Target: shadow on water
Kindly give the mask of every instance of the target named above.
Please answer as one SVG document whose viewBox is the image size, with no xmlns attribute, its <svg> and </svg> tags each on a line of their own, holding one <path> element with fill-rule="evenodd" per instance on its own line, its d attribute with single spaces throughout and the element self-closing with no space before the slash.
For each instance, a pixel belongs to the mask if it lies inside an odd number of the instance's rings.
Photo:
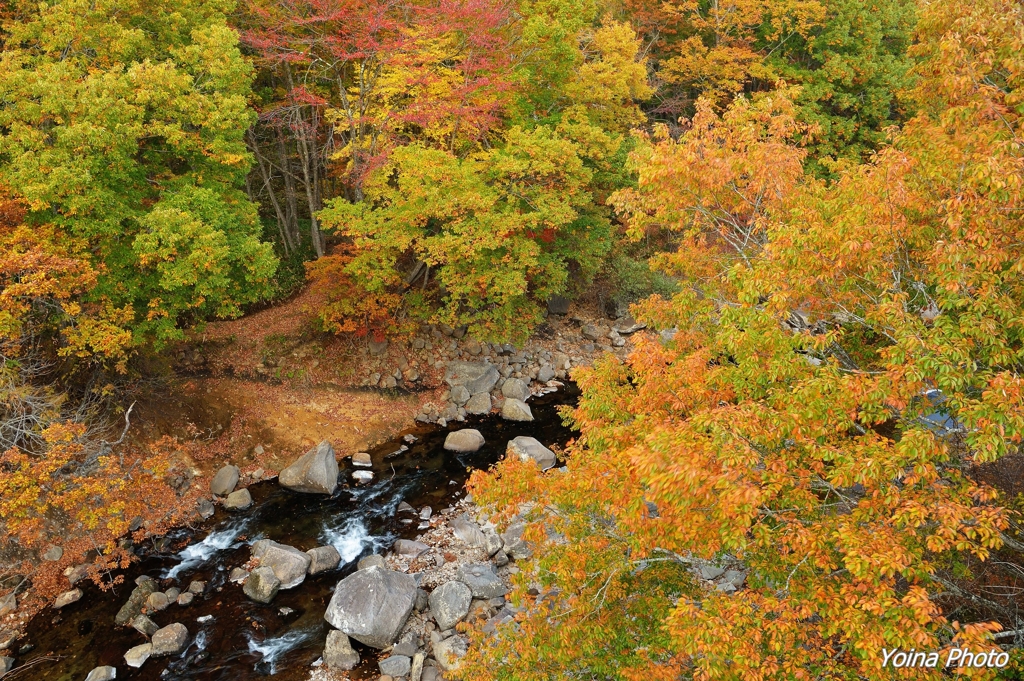
<svg viewBox="0 0 1024 681">
<path fill-rule="evenodd" d="M 83 598 L 59 612 L 45 610 L 30 622 L 24 642 L 35 647 L 8 676 L 13 681 L 82 681 L 93 667 L 115 665 L 118 679 L 186 681 L 261 679 L 299 680 L 308 678 L 311 664 L 320 657 L 329 627 L 322 618 L 336 581 L 352 572 L 359 557 L 388 549 L 396 538 L 416 536 L 417 524 L 404 524 L 395 512 L 400 502 L 440 509 L 451 505 L 464 493 L 463 487 L 470 470 L 489 467 L 502 457 L 508 439 L 527 434 L 546 444 L 564 445 L 573 435 L 557 415 L 557 406 L 574 402 L 579 394 L 573 384 L 561 391 L 531 400 L 534 423 L 513 423 L 491 416 L 451 424 L 447 429 L 431 427 L 408 431 L 420 439 L 406 446 L 400 438 L 372 449 L 374 480 L 364 487 L 350 484 L 352 467 L 348 459 L 341 461 L 341 486 L 331 498 L 293 493 L 270 481 L 249 486 L 255 503 L 246 513 L 232 515 L 218 508 L 215 516 L 195 530 L 181 529 L 170 534 L 172 550 L 159 553 L 150 544 L 138 550 L 140 561 L 124 571 L 124 583 L 107 593 L 86 584 Z M 187 589 L 193 579 L 207 582 L 205 591 L 188 607 L 175 605 L 149 616 L 161 627 L 179 621 L 189 629 L 190 644 L 182 654 L 149 660 L 138 670 L 125 665 L 123 654 L 147 639 L 130 627 L 116 627 L 113 618 L 134 587 L 134 580 L 143 573 L 157 580 L 161 588 Z M 339 570 L 308 578 L 296 588 L 280 592 L 270 605 L 248 601 L 240 587 L 227 581 L 230 570 L 247 562 L 252 542 L 267 537 L 303 550 L 332 543 L 343 557 Z M 473 454 L 452 454 L 441 447 L 448 431 L 467 427 L 478 428 L 486 439 L 485 447 Z M 355 645 L 365 660 L 353 678 L 376 678 L 372 651 Z"/>
</svg>

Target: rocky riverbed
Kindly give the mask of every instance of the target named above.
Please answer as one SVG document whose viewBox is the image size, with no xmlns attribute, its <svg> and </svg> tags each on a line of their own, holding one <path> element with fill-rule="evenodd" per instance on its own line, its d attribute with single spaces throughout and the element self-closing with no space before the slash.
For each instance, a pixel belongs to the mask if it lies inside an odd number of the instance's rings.
<svg viewBox="0 0 1024 681">
<path fill-rule="evenodd" d="M 561 425 L 555 408 L 575 398 L 571 383 L 557 392 L 526 397 L 534 421 L 468 416 L 466 423 L 421 427 L 367 452 L 332 452 L 327 444 L 314 448 L 275 479 L 258 482 L 228 465 L 209 481 L 215 504 L 206 499 L 198 511 L 212 517 L 199 529 L 186 528 L 135 547 L 141 560 L 120 573 L 121 581 L 105 592 L 81 577 L 85 569 L 68 570 L 68 593 L 31 621 L 25 634 L 5 644 L 12 679 L 248 679 L 271 675 L 283 679 L 436 679 L 459 662 L 467 641 L 453 629 L 459 621 L 474 620 L 493 628 L 516 613 L 503 597 L 525 549 L 515 533 L 502 535 L 481 520 L 461 491 L 469 469 L 489 466 L 507 453 L 550 467 L 571 433 Z M 377 622 L 365 615 L 384 612 L 394 617 Z"/>
</svg>

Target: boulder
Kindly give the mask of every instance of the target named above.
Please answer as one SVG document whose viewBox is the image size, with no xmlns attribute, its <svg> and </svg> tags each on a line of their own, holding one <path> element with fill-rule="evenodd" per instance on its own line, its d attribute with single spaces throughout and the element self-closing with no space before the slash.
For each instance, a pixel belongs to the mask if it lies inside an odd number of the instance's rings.
<svg viewBox="0 0 1024 681">
<path fill-rule="evenodd" d="M 206 582 L 199 580 L 192 580 L 188 588 L 188 592 L 192 593 L 197 595 L 203 593 L 206 587 Z"/>
<path fill-rule="evenodd" d="M 463 429 L 456 431 L 450 432 L 447 436 L 444 443 L 444 449 L 451 451 L 463 453 L 466 452 L 474 452 L 480 449 L 485 442 L 484 438 L 478 429 Z"/>
<path fill-rule="evenodd" d="M 167 596 L 168 600 L 172 602 L 176 600 L 181 593 L 181 590 L 175 587 L 171 587 L 173 588 L 168 589 L 164 592 Z"/>
<path fill-rule="evenodd" d="M 469 546 L 484 548 L 487 542 L 485 537 L 479 526 L 474 522 L 468 519 L 468 515 L 464 514 L 452 520 L 449 525 L 457 538 Z"/>
<path fill-rule="evenodd" d="M 617 320 L 613 327 L 614 331 L 621 335 L 629 335 L 645 328 L 646 328 L 646 324 L 638 323 L 631 315 L 627 315 Z"/>
<path fill-rule="evenodd" d="M 410 559 L 414 559 L 429 550 L 429 546 L 421 542 L 403 539 L 397 539 L 392 547 L 393 552 L 400 556 L 406 557 Z"/>
<path fill-rule="evenodd" d="M 228 510 L 243 510 L 252 505 L 252 498 L 248 489 L 244 488 L 235 491 L 228 495 L 223 502 L 223 507 Z"/>
<path fill-rule="evenodd" d="M 484 547 L 489 557 L 495 556 L 504 546 L 504 542 L 496 533 L 493 529 L 486 529 L 484 533 L 486 543 Z"/>
<path fill-rule="evenodd" d="M 141 614 L 132 620 L 131 626 L 145 636 L 150 637 L 159 630 L 160 627 L 147 616 L 143 614 Z"/>
<path fill-rule="evenodd" d="M 252 571 L 245 580 L 243 591 L 245 595 L 256 602 L 265 603 L 269 603 L 276 595 L 280 588 L 281 583 L 271 568 L 266 566 L 261 566 Z"/>
<path fill-rule="evenodd" d="M 178 595 L 176 599 L 176 603 L 180 606 L 184 607 L 190 605 L 193 601 L 196 595 L 190 592 L 189 592 L 185 592 Z"/>
<path fill-rule="evenodd" d="M 243 568 L 237 567 L 231 570 L 228 577 L 228 580 L 233 583 L 242 583 L 249 577 L 249 572 Z"/>
<path fill-rule="evenodd" d="M 417 637 L 411 630 L 404 635 L 399 642 L 392 647 L 391 654 L 405 656 L 410 658 L 415 654 L 418 649 L 418 644 Z"/>
<path fill-rule="evenodd" d="M 134 647 L 128 650 L 124 655 L 125 662 L 130 667 L 135 668 L 139 668 L 153 655 L 153 647 L 151 643 L 146 643 Z"/>
<path fill-rule="evenodd" d="M 506 399 L 502 406 L 501 413 L 502 418 L 507 420 L 524 422 L 533 421 L 533 417 L 531 409 L 525 402 L 515 399 Z"/>
<path fill-rule="evenodd" d="M 521 523 L 513 523 L 501 536 L 504 543 L 505 551 L 513 558 L 517 560 L 529 559 L 532 555 L 532 551 L 521 537 L 526 526 Z"/>
<path fill-rule="evenodd" d="M 483 392 L 472 395 L 465 405 L 465 410 L 467 414 L 478 415 L 486 414 L 490 412 L 492 404 L 490 394 L 486 392 Z"/>
<path fill-rule="evenodd" d="M 380 660 L 378 664 L 382 674 L 394 677 L 402 677 L 407 675 L 411 668 L 411 661 L 409 657 L 401 655 L 393 655 Z"/>
<path fill-rule="evenodd" d="M 57 596 L 53 605 L 53 609 L 60 609 L 78 601 L 82 598 L 83 593 L 81 589 L 77 588 L 64 592 Z"/>
<path fill-rule="evenodd" d="M 545 383 L 553 379 L 555 375 L 555 371 L 553 367 L 546 363 L 545 365 L 541 366 L 537 374 L 537 380 L 543 383 Z"/>
<path fill-rule="evenodd" d="M 437 662 L 438 667 L 443 671 L 454 671 L 459 667 L 461 658 L 465 656 L 468 651 L 468 644 L 466 640 L 460 636 L 454 635 L 441 641 L 434 645 L 434 656 Z"/>
<path fill-rule="evenodd" d="M 360 656 L 352 647 L 348 636 L 341 631 L 331 630 L 328 634 L 323 656 L 324 662 L 328 668 L 344 671 L 349 671 L 355 668 L 360 662 Z"/>
<path fill-rule="evenodd" d="M 505 398 L 525 401 L 530 395 L 530 390 L 525 382 L 516 378 L 509 378 L 503 384 L 501 390 L 502 394 Z"/>
<path fill-rule="evenodd" d="M 507 589 L 490 564 L 477 563 L 460 566 L 455 577 L 461 582 L 468 586 L 474 598 L 489 599 L 503 596 L 507 593 Z"/>
<path fill-rule="evenodd" d="M 423 653 L 419 652 L 413 656 L 409 676 L 410 681 L 421 681 L 425 656 Z"/>
<path fill-rule="evenodd" d="M 280 582 L 279 589 L 289 589 L 299 585 L 305 578 L 312 559 L 310 555 L 293 547 L 281 544 L 272 540 L 264 539 L 253 543 L 252 552 L 253 558 L 259 559 L 261 566 L 270 567 Z"/>
<path fill-rule="evenodd" d="M 156 583 L 151 580 L 143 580 L 132 592 L 127 601 L 115 616 L 115 623 L 120 626 L 132 621 L 142 612 L 142 609 L 148 598 L 156 589 Z"/>
<path fill-rule="evenodd" d="M 56 562 L 61 560 L 64 552 L 62 547 L 57 546 L 53 546 L 44 553 L 42 555 L 42 559 L 49 562 Z"/>
<path fill-rule="evenodd" d="M 478 393 L 489 393 L 499 379 L 500 375 L 496 367 L 486 362 L 473 363 L 469 362 L 451 362 L 448 366 L 444 379 L 450 387 L 463 386 L 472 395 Z"/>
<path fill-rule="evenodd" d="M 357 563 L 357 570 L 364 570 L 374 566 L 384 568 L 386 565 L 383 556 L 376 554 L 371 554 L 373 555 L 366 556 L 360 559 Z"/>
<path fill-rule="evenodd" d="M 471 396 L 470 392 L 464 385 L 456 385 L 451 389 L 449 397 L 451 402 L 452 402 L 459 406 L 464 406 Z"/>
<path fill-rule="evenodd" d="M 219 496 L 226 496 L 233 492 L 238 482 L 240 472 L 238 467 L 233 465 L 225 465 L 215 474 L 210 483 L 210 492 Z"/>
<path fill-rule="evenodd" d="M 113 681 L 117 675 L 116 668 L 111 666 L 101 666 L 93 669 L 86 678 L 85 681 Z"/>
<path fill-rule="evenodd" d="M 544 471 L 556 465 L 556 457 L 554 453 L 533 437 L 525 436 L 518 436 L 507 443 L 506 453 L 511 456 L 516 456 L 523 462 L 535 462 Z"/>
<path fill-rule="evenodd" d="M 165 592 L 153 592 L 148 598 L 145 606 L 148 611 L 153 612 L 161 611 L 167 608 L 169 604 L 169 600 Z"/>
<path fill-rule="evenodd" d="M 339 564 L 341 560 L 341 556 L 335 547 L 331 546 L 320 546 L 305 552 L 310 556 L 311 560 L 307 570 L 309 575 L 314 575 L 323 572 L 335 569 Z"/>
<path fill-rule="evenodd" d="M 215 514 L 215 508 L 211 500 L 206 498 L 201 498 L 197 504 L 197 512 L 202 520 L 207 520 Z"/>
<path fill-rule="evenodd" d="M 430 610 L 440 630 L 450 629 L 465 618 L 469 611 L 473 596 L 469 587 L 461 581 L 449 581 L 436 588 L 428 598 Z"/>
<path fill-rule="evenodd" d="M 153 634 L 150 642 L 152 645 L 152 656 L 156 657 L 176 654 L 181 652 L 187 645 L 189 638 L 189 634 L 187 628 L 182 623 L 174 623 L 160 629 Z"/>
<path fill-rule="evenodd" d="M 308 493 L 333 494 L 338 484 L 339 467 L 332 446 L 325 440 L 280 472 L 278 479 L 281 486 L 297 492 Z"/>
<path fill-rule="evenodd" d="M 376 648 L 383 648 L 393 643 L 413 610 L 416 598 L 416 580 L 410 575 L 374 566 L 353 573 L 338 583 L 324 616 L 331 625 L 364 644 Z"/>
</svg>

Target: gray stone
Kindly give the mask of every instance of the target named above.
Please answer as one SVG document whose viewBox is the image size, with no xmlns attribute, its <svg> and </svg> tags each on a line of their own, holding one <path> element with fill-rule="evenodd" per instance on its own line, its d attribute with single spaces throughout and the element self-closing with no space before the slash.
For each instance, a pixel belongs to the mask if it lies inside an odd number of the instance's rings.
<svg viewBox="0 0 1024 681">
<path fill-rule="evenodd" d="M 461 362 L 451 362 L 448 366 L 444 379 L 450 387 L 462 386 L 466 388 L 471 395 L 478 393 L 489 393 L 496 383 L 499 377 L 497 369 L 491 364 L 484 362 L 479 363 Z"/>
<path fill-rule="evenodd" d="M 461 658 L 465 656 L 468 651 L 468 645 L 465 639 L 460 636 L 451 636 L 434 645 L 434 656 L 437 662 L 439 668 L 443 671 L 454 671 L 461 665 Z"/>
<path fill-rule="evenodd" d="M 531 409 L 525 402 L 515 399 L 506 399 L 501 410 L 501 417 L 507 420 L 525 422 L 533 421 L 533 417 Z"/>
<path fill-rule="evenodd" d="M 525 382 L 519 379 L 511 378 L 504 382 L 501 389 L 502 395 L 506 398 L 525 401 L 530 394 L 529 388 Z"/>
<path fill-rule="evenodd" d="M 141 613 L 144 605 L 149 597 L 156 589 L 156 583 L 149 579 L 143 581 L 135 588 L 127 601 L 115 616 L 115 623 L 118 625 L 124 625 L 131 621 Z"/>
<path fill-rule="evenodd" d="M 525 526 L 521 523 L 513 523 L 505 532 L 501 534 L 505 546 L 505 550 L 513 559 L 520 560 L 528 559 L 532 556 L 532 552 L 522 537 Z"/>
<path fill-rule="evenodd" d="M 449 581 L 436 588 L 429 596 L 429 607 L 436 623 L 441 630 L 450 629 L 465 618 L 469 612 L 473 595 L 469 587 L 461 581 Z"/>
<path fill-rule="evenodd" d="M 77 588 L 64 592 L 57 596 L 53 605 L 53 609 L 60 609 L 78 601 L 82 598 L 83 593 L 81 589 Z"/>
<path fill-rule="evenodd" d="M 492 530 L 490 529 L 484 531 L 485 543 L 484 547 L 487 553 L 488 557 L 494 556 L 503 548 L 504 544 L 503 540 Z"/>
<path fill-rule="evenodd" d="M 357 564 L 357 570 L 364 570 L 373 567 L 379 567 L 384 568 L 386 565 L 385 560 L 382 555 L 373 554 L 372 555 L 366 556 L 360 559 Z"/>
<path fill-rule="evenodd" d="M 374 566 L 354 573 L 338 583 L 324 616 L 331 625 L 364 644 L 376 648 L 384 648 L 394 642 L 412 611 L 416 600 L 416 580 L 410 575 Z"/>
<path fill-rule="evenodd" d="M 458 539 L 470 546 L 484 548 L 487 544 L 486 538 L 478 525 L 470 520 L 464 515 L 453 519 L 449 525 Z"/>
<path fill-rule="evenodd" d="M 411 661 L 409 657 L 402 655 L 392 655 L 379 661 L 378 665 L 382 674 L 389 675 L 393 677 L 402 677 L 409 673 L 411 666 Z"/>
<path fill-rule="evenodd" d="M 361 467 L 372 467 L 372 458 L 368 453 L 362 452 L 358 452 L 352 455 L 352 461 L 353 465 Z"/>
<path fill-rule="evenodd" d="M 141 614 L 132 621 L 131 626 L 145 636 L 150 637 L 159 630 L 160 627 L 154 621 L 144 614 Z"/>
<path fill-rule="evenodd" d="M 490 564 L 479 563 L 460 566 L 456 574 L 456 578 L 468 586 L 474 598 L 489 599 L 507 594 L 507 589 Z"/>
<path fill-rule="evenodd" d="M 164 610 L 168 607 L 169 603 L 166 593 L 160 592 L 153 592 L 148 598 L 146 604 L 146 609 L 151 612 L 156 612 Z"/>
<path fill-rule="evenodd" d="M 262 566 L 253 570 L 246 579 L 243 588 L 244 594 L 255 602 L 268 603 L 276 596 L 280 588 L 281 582 L 270 567 Z"/>
<path fill-rule="evenodd" d="M 280 590 L 289 589 L 301 584 L 304 580 L 312 560 L 310 555 L 293 547 L 281 544 L 272 540 L 264 539 L 256 542 L 252 548 L 252 556 L 260 560 L 260 565 L 270 567 L 280 582 Z"/>
<path fill-rule="evenodd" d="M 392 549 L 397 555 L 413 559 L 428 551 L 430 547 L 420 542 L 403 539 L 397 539 L 392 547 Z"/>
<path fill-rule="evenodd" d="M 746 573 L 738 570 L 727 570 L 722 577 L 722 580 L 730 584 L 737 589 L 743 586 L 746 579 Z"/>
<path fill-rule="evenodd" d="M 242 568 L 236 567 L 231 570 L 228 578 L 230 582 L 237 583 L 243 583 L 247 579 L 249 575 L 248 571 Z"/>
<path fill-rule="evenodd" d="M 42 555 L 43 560 L 50 562 L 58 562 L 63 556 L 63 548 L 58 546 L 53 546 Z"/>
<path fill-rule="evenodd" d="M 178 605 L 184 607 L 190 605 L 193 601 L 196 595 L 190 592 L 185 592 L 178 595 L 176 602 Z"/>
<path fill-rule="evenodd" d="M 228 510 L 243 510 L 252 505 L 252 498 L 248 489 L 244 488 L 235 491 L 228 495 L 223 502 L 223 507 Z"/>
<path fill-rule="evenodd" d="M 710 565 L 705 565 L 700 568 L 699 572 L 701 577 L 706 580 L 713 580 L 725 573 L 725 569 L 723 568 Z"/>
<path fill-rule="evenodd" d="M 562 315 L 567 315 L 569 311 L 570 301 L 568 298 L 560 295 L 553 295 L 548 301 L 547 306 L 549 314 Z"/>
<path fill-rule="evenodd" d="M 130 667 L 139 668 L 153 655 L 153 647 L 151 643 L 146 643 L 134 647 L 128 650 L 124 655 L 125 662 Z"/>
<path fill-rule="evenodd" d="M 175 587 L 172 587 L 164 592 L 166 595 L 169 601 L 176 601 L 178 597 L 181 593 L 181 590 Z"/>
<path fill-rule="evenodd" d="M 203 520 L 207 520 L 215 514 L 215 507 L 211 500 L 206 498 L 201 498 L 197 504 L 197 511 Z"/>
<path fill-rule="evenodd" d="M 473 429 L 464 429 L 456 431 L 450 432 L 446 437 L 444 444 L 444 449 L 457 452 L 474 452 L 480 449 L 484 445 L 485 441 L 479 430 Z"/>
<path fill-rule="evenodd" d="M 411 631 L 405 634 L 397 644 L 395 644 L 391 651 L 391 655 L 401 655 L 411 658 L 416 652 L 418 648 L 416 637 Z"/>
<path fill-rule="evenodd" d="M 604 338 L 606 332 L 600 327 L 591 324 L 587 324 L 582 327 L 581 332 L 585 338 L 592 341 L 596 341 Z"/>
<path fill-rule="evenodd" d="M 506 453 L 510 456 L 516 456 L 523 462 L 535 462 L 544 471 L 556 465 L 556 457 L 553 451 L 543 445 L 533 437 L 525 436 L 518 436 L 507 443 Z"/>
<path fill-rule="evenodd" d="M 430 666 L 425 666 L 419 681 L 441 681 L 440 673 L 436 667 Z"/>
<path fill-rule="evenodd" d="M 194 580 L 189 583 L 188 591 L 197 595 L 204 592 L 206 585 L 206 581 Z"/>
<path fill-rule="evenodd" d="M 76 566 L 66 568 L 63 574 L 68 579 L 69 583 L 73 586 L 88 576 L 89 569 L 87 564 L 80 564 Z"/>
<path fill-rule="evenodd" d="M 344 671 L 349 671 L 355 668 L 360 662 L 360 656 L 352 647 L 348 636 L 341 631 L 331 630 L 328 634 L 323 656 L 324 662 L 329 668 Z"/>
<path fill-rule="evenodd" d="M 323 572 L 335 569 L 340 563 L 341 557 L 336 548 L 332 546 L 322 546 L 311 549 L 306 552 L 311 559 L 308 569 L 308 574 L 313 575 Z"/>
<path fill-rule="evenodd" d="M 189 639 L 189 634 L 187 628 L 182 623 L 173 623 L 160 629 L 153 634 L 151 639 L 152 649 L 152 655 L 155 657 L 172 655 L 181 652 L 187 644 Z"/>
<path fill-rule="evenodd" d="M 489 413 L 492 406 L 490 394 L 487 392 L 481 392 L 473 395 L 465 405 L 465 410 L 467 414 L 480 415 Z"/>
<path fill-rule="evenodd" d="M 0 677 L 5 676 L 13 667 L 15 663 L 15 658 L 7 656 L 0 656 Z"/>
<path fill-rule="evenodd" d="M 464 385 L 455 385 L 450 392 L 449 399 L 457 405 L 462 407 L 468 401 L 471 395 L 470 391 Z"/>
<path fill-rule="evenodd" d="M 299 492 L 308 493 L 333 494 L 337 486 L 339 469 L 332 446 L 325 440 L 280 472 L 278 478 L 280 486 Z"/>
<path fill-rule="evenodd" d="M 613 330 L 622 335 L 629 335 L 645 328 L 646 328 L 646 324 L 638 323 L 631 315 L 627 315 L 617 320 L 613 327 Z"/>
<path fill-rule="evenodd" d="M 418 652 L 413 656 L 409 676 L 409 681 L 421 681 L 425 656 L 423 653 Z"/>
<path fill-rule="evenodd" d="M 352 472 L 352 478 L 358 483 L 366 483 L 372 480 L 374 476 L 372 471 L 361 470 L 357 470 Z"/>
<path fill-rule="evenodd" d="M 238 467 L 233 465 L 225 465 L 215 474 L 210 483 L 210 492 L 219 496 L 226 496 L 233 492 L 238 482 L 240 472 Z"/>
<path fill-rule="evenodd" d="M 116 668 L 111 666 L 101 666 L 93 669 L 86 678 L 85 681 L 113 681 L 117 675 Z"/>
</svg>

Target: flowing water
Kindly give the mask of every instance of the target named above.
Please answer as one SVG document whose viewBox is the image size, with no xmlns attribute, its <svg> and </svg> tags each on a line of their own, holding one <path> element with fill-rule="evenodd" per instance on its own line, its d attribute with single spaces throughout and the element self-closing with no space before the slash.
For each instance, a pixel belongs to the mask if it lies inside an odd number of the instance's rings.
<svg viewBox="0 0 1024 681">
<path fill-rule="evenodd" d="M 512 423 L 493 416 L 450 425 L 449 429 L 478 428 L 487 442 L 476 454 L 456 454 L 442 450 L 447 430 L 431 427 L 409 431 L 419 439 L 404 450 L 399 439 L 372 449 L 374 481 L 361 487 L 350 484 L 352 468 L 348 460 L 341 462 L 343 483 L 332 497 L 292 493 L 269 481 L 250 486 L 255 503 L 248 511 L 233 515 L 219 509 L 214 517 L 195 530 L 183 529 L 170 534 L 171 547 L 161 553 L 153 542 L 137 549 L 142 559 L 124 572 L 124 584 L 104 593 L 92 584 L 83 586 L 84 598 L 59 612 L 45 610 L 30 622 L 25 642 L 35 646 L 10 674 L 11 681 L 82 681 L 95 665 L 116 665 L 118 679 L 163 679 L 173 681 L 272 679 L 284 681 L 306 679 L 322 652 L 328 629 L 322 617 L 336 581 L 352 572 L 359 557 L 388 549 L 396 538 L 416 536 L 418 520 L 406 525 L 396 513 L 399 502 L 439 509 L 449 506 L 463 494 L 463 485 L 471 469 L 488 467 L 502 456 L 508 439 L 529 434 L 544 443 L 564 445 L 573 434 L 562 425 L 556 406 L 574 401 L 577 393 L 571 385 L 561 391 L 531 400 L 534 423 Z M 152 658 L 136 671 L 123 663 L 126 650 L 146 640 L 131 627 L 115 627 L 114 617 L 142 573 L 155 578 L 163 590 L 175 586 L 185 591 L 193 579 L 208 582 L 205 591 L 188 607 L 174 605 L 150 616 L 160 626 L 181 621 L 188 629 L 192 640 L 184 653 L 168 658 Z M 270 605 L 258 604 L 245 598 L 239 585 L 228 582 L 229 570 L 248 561 L 251 543 L 265 537 L 305 550 L 324 544 L 335 545 L 343 559 L 338 570 L 308 578 L 299 586 L 279 593 Z M 364 660 L 352 678 L 377 678 L 374 652 L 353 642 Z"/>
</svg>

